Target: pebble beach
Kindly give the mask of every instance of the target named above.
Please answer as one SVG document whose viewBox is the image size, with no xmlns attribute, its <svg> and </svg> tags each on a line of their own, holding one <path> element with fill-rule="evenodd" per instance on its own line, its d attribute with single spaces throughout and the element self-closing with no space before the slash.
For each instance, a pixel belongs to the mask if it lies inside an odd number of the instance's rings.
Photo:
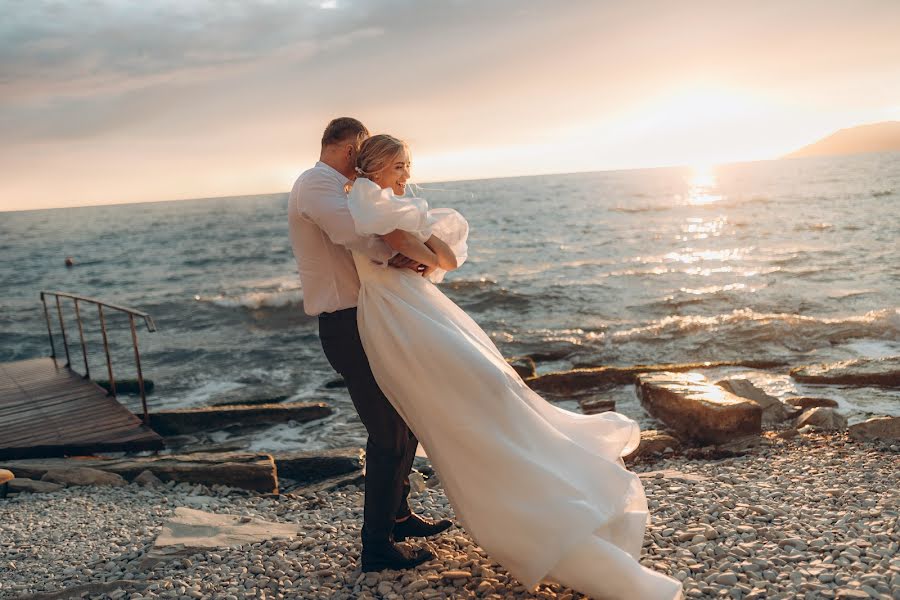
<svg viewBox="0 0 900 600">
<path fill-rule="evenodd" d="M 438 558 L 414 570 L 362 574 L 358 566 L 363 490 L 355 484 L 334 490 L 264 495 L 171 482 L 158 487 L 70 487 L 48 494 L 21 493 L 0 502 L 0 598 L 108 598 L 112 600 L 154 598 L 233 600 L 243 598 L 413 599 L 417 600 L 471 598 L 575 600 L 585 596 L 550 582 L 526 591 L 458 527 L 428 541 Z M 642 564 L 682 580 L 686 598 L 783 599 L 851 598 L 900 599 L 900 445 L 855 442 L 842 433 L 802 433 L 787 439 L 770 432 L 744 454 L 721 458 L 694 451 L 635 466 L 644 484 L 652 514 L 642 554 Z M 179 506 L 296 525 L 296 536 L 183 556 L 148 565 L 145 559 L 164 523 Z M 433 518 L 454 517 L 437 478 L 412 496 L 415 511 Z"/>
</svg>

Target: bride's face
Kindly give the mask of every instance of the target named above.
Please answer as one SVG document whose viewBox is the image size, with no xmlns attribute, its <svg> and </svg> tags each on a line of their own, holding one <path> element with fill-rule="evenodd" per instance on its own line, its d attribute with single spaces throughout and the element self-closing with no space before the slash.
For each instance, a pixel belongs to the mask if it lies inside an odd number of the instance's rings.
<svg viewBox="0 0 900 600">
<path fill-rule="evenodd" d="M 408 151 L 404 148 L 386 167 L 374 175 L 373 179 L 382 189 L 391 188 L 396 195 L 404 195 L 407 181 L 410 177 L 410 171 L 411 165 Z"/>
</svg>

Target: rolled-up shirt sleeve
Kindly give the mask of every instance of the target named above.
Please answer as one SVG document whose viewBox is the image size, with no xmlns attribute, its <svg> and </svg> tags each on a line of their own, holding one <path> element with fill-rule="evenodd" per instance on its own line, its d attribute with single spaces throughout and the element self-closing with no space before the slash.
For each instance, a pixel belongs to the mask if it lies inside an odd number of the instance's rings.
<svg viewBox="0 0 900 600">
<path fill-rule="evenodd" d="M 377 263 L 386 264 L 395 252 L 378 236 L 362 236 L 356 233 L 354 220 L 349 210 L 346 196 L 342 190 L 336 190 L 334 181 L 320 177 L 311 177 L 304 181 L 300 190 L 301 200 L 299 210 L 317 224 L 325 233 L 333 243 L 364 254 Z"/>
</svg>

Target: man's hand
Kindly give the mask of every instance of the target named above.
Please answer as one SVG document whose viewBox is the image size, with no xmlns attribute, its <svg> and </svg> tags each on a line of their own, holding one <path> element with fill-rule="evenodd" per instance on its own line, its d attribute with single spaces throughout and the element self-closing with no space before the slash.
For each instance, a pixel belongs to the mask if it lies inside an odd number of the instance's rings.
<svg viewBox="0 0 900 600">
<path fill-rule="evenodd" d="M 388 265 L 395 268 L 407 268 L 417 272 L 421 273 L 423 269 L 427 268 L 426 265 L 423 265 L 414 260 L 407 257 L 401 254 L 397 254 L 389 260 Z"/>
</svg>

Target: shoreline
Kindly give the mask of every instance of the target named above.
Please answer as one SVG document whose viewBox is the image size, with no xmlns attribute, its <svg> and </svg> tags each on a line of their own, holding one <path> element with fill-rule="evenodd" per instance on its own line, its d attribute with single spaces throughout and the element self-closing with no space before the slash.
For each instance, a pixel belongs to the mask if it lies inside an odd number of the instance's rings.
<svg viewBox="0 0 900 600">
<path fill-rule="evenodd" d="M 535 598 L 569 600 L 584 597 L 553 583 L 528 592 L 491 559 L 457 526 L 430 541 L 439 558 L 414 570 L 362 575 L 357 567 L 363 491 L 356 484 L 325 492 L 307 488 L 276 496 L 172 483 L 159 487 L 71 487 L 49 494 L 20 494 L 0 503 L 0 528 L 7 543 L 0 547 L 0 562 L 7 574 L 0 583 L 0 598 L 57 598 L 48 594 L 79 586 L 89 598 L 292 598 L 493 598 Z M 743 455 L 718 460 L 681 455 L 641 461 L 630 468 L 641 474 L 652 513 L 641 556 L 643 565 L 683 580 L 686 598 L 899 598 L 900 587 L 900 444 L 855 442 L 844 433 L 802 433 L 788 440 L 767 432 Z M 176 558 L 143 571 L 138 565 L 177 506 L 297 524 L 298 536 Z M 440 487 L 426 487 L 410 497 L 416 512 L 435 518 L 452 517 L 452 511 Z"/>
</svg>

